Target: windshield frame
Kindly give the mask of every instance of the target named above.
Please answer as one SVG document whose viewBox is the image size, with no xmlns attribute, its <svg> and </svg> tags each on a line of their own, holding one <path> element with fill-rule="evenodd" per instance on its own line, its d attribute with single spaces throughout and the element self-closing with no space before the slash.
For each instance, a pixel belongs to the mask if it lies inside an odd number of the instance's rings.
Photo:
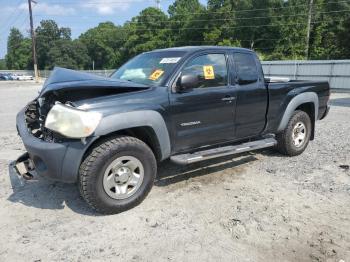
<svg viewBox="0 0 350 262">
<path fill-rule="evenodd" d="M 166 84 L 173 75 L 177 70 L 180 65 L 187 59 L 188 53 L 187 51 L 181 50 L 157 50 L 155 51 L 145 52 L 138 55 L 130 59 L 112 73 L 109 77 L 116 80 L 125 81 L 131 82 L 137 84 L 142 84 L 144 85 L 153 87 L 166 86 Z M 130 63 L 131 63 L 136 59 L 137 59 L 141 56 L 150 54 L 162 54 L 163 58 L 178 57 L 182 57 L 175 63 L 173 63 L 174 67 L 166 72 L 165 72 L 164 76 L 160 82 L 158 83 L 154 82 L 154 84 L 150 83 L 142 83 L 130 80 L 123 79 L 119 78 L 113 78 L 114 74 L 115 75 L 126 66 Z"/>
</svg>

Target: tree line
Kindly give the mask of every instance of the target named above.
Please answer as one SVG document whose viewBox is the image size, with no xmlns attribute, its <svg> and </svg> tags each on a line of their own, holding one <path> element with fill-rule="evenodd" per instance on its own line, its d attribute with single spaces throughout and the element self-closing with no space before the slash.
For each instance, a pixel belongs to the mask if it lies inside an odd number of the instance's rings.
<svg viewBox="0 0 350 262">
<path fill-rule="evenodd" d="M 93 65 L 95 69 L 109 69 L 116 68 L 130 58 L 142 52 L 160 48 L 189 45 L 221 45 L 243 47 L 255 50 L 263 60 L 310 59 L 343 59 L 350 58 L 350 1 L 334 0 L 314 0 L 311 9 L 310 37 L 308 43 L 306 39 L 308 25 L 309 1 L 300 0 L 208 0 L 206 7 L 197 0 L 176 0 L 168 9 L 167 13 L 152 7 L 144 9 L 136 16 L 122 25 L 117 25 L 108 21 L 88 30 L 80 35 L 77 39 L 71 39 L 71 28 L 61 27 L 53 20 L 42 20 L 35 30 L 38 62 L 39 69 L 51 69 L 55 66 L 77 69 L 92 69 Z M 32 69 L 32 64 L 31 38 L 24 36 L 17 28 L 12 28 L 7 43 L 7 54 L 1 66 L 10 69 Z"/>
</svg>

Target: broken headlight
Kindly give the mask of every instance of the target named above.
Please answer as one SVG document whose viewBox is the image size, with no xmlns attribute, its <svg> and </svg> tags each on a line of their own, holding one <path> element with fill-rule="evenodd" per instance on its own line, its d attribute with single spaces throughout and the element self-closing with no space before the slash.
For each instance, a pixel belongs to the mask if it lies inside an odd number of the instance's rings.
<svg viewBox="0 0 350 262">
<path fill-rule="evenodd" d="M 73 108 L 69 106 L 64 105 L 57 103 L 52 107 L 47 116 L 45 122 L 45 127 L 62 135 L 71 138 L 82 138 L 90 136 L 94 132 L 98 125 L 101 119 L 101 114 L 96 112 L 90 112 Z"/>
</svg>

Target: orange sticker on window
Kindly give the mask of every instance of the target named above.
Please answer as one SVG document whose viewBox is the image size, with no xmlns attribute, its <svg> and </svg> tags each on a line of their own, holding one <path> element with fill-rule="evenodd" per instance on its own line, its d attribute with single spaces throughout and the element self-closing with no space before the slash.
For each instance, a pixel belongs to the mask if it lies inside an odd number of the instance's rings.
<svg viewBox="0 0 350 262">
<path fill-rule="evenodd" d="M 161 77 L 163 75 L 164 71 L 160 69 L 158 69 L 154 71 L 149 77 L 149 79 L 154 81 Z"/>
<path fill-rule="evenodd" d="M 207 66 L 203 66 L 204 77 L 206 80 L 215 79 L 215 75 L 213 66 L 211 65 L 205 65 Z"/>
</svg>

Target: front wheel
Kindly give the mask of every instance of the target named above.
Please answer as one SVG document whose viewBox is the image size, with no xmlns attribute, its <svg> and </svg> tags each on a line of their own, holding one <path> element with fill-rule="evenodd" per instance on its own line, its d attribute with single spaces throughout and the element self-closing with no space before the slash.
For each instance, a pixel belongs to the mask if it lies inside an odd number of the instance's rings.
<svg viewBox="0 0 350 262">
<path fill-rule="evenodd" d="M 278 151 L 285 155 L 294 156 L 301 154 L 306 148 L 309 142 L 311 133 L 311 129 L 312 127 L 310 118 L 308 114 L 304 111 L 296 110 L 293 114 L 284 130 L 276 136 L 278 142 L 277 147 Z"/>
<path fill-rule="evenodd" d="M 140 204 L 150 191 L 153 185 L 157 170 L 156 159 L 151 149 L 143 142 L 137 138 L 126 136 L 121 136 L 103 142 L 94 147 L 87 156 L 81 165 L 79 173 L 79 186 L 81 195 L 91 207 L 101 213 L 112 214 L 121 212 Z"/>
</svg>

